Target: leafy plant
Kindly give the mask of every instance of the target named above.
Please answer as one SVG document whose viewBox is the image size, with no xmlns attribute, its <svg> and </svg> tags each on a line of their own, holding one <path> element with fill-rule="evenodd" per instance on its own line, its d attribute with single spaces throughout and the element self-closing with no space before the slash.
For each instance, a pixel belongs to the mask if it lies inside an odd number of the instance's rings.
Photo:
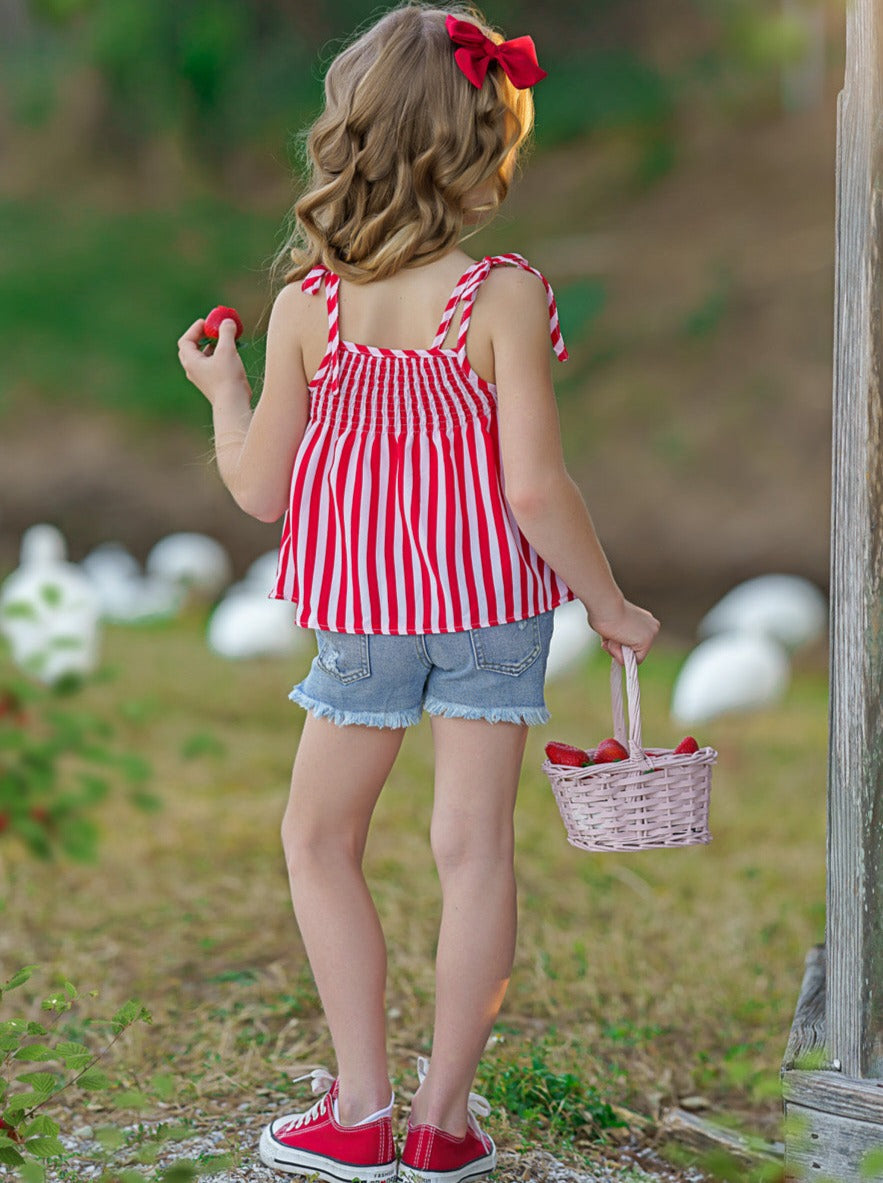
<svg viewBox="0 0 883 1183">
<path fill-rule="evenodd" d="M 580 1136 L 604 1141 L 604 1130 L 626 1126 L 597 1090 L 572 1073 L 557 1073 L 547 1064 L 540 1051 L 534 1051 L 527 1057 L 522 1057 L 504 1066 L 484 1064 L 479 1069 L 481 1086 L 491 1104 L 498 1106 L 518 1120 L 526 1137 L 570 1141 Z"/>
<path fill-rule="evenodd" d="M 128 784 L 130 801 L 139 808 L 152 809 L 159 803 L 144 787 L 151 771 L 143 758 L 114 748 L 112 727 L 106 722 L 66 705 L 64 691 L 42 687 L 7 674 L 0 683 L 0 835 L 16 835 L 37 857 L 48 858 L 59 852 L 78 860 L 90 860 L 95 854 L 99 832 L 90 815 L 108 793 L 112 778 L 121 778 Z"/>
<path fill-rule="evenodd" d="M 59 1020 L 73 1008 L 81 997 L 76 987 L 66 980 L 60 989 L 42 1000 L 41 1011 L 53 1017 L 45 1023 L 18 1017 L 0 1021 L 0 1106 L 0 1163 L 17 1167 L 64 1155 L 64 1147 L 58 1137 L 60 1130 L 58 1123 L 41 1111 L 64 1091 L 74 1088 L 87 1092 L 110 1089 L 112 1079 L 97 1065 L 117 1041 L 134 1023 L 151 1021 L 148 1012 L 137 1002 L 129 1001 L 107 1021 L 93 1021 L 92 1026 L 104 1028 L 108 1035 L 105 1045 L 96 1051 L 58 1031 Z M 6 994 L 28 981 L 35 967 L 26 965 L 0 987 L 0 1003 Z M 21 1072 L 16 1071 L 25 1063 L 40 1064 L 40 1070 Z M 29 1180 L 38 1178 L 38 1171 L 25 1172 Z"/>
<path fill-rule="evenodd" d="M 82 999 L 75 985 L 64 980 L 60 988 L 42 1000 L 41 1011 L 48 1017 L 42 1022 L 20 1016 L 0 1021 L 0 1167 L 15 1167 L 23 1183 L 45 1183 L 47 1160 L 56 1160 L 59 1179 L 78 1178 L 77 1172 L 69 1174 L 63 1160 L 69 1155 L 60 1137 L 60 1124 L 43 1110 L 56 1103 L 63 1093 L 106 1093 L 108 1101 L 126 1109 L 145 1108 L 152 1098 L 114 1078 L 100 1065 L 113 1046 L 134 1024 L 151 1022 L 151 1016 L 141 1003 L 130 999 L 109 1019 L 86 1019 L 81 1023 L 85 1033 L 80 1040 L 72 1038 L 68 1023 L 61 1022 Z M 140 1125 L 131 1132 L 109 1124 L 94 1130 L 91 1160 L 105 1166 L 98 1183 L 186 1183 L 230 1166 L 228 1156 L 214 1155 L 197 1162 L 184 1158 L 154 1171 L 149 1177 L 136 1169 L 115 1163 L 120 1155 L 140 1163 L 155 1163 L 164 1144 L 186 1138 L 191 1132 L 187 1126 L 166 1124 L 149 1131 Z M 0 999 L 29 980 L 35 966 L 25 966 L 0 987 Z M 167 1097 L 174 1082 L 164 1074 L 153 1078 L 154 1098 Z M 93 1031 L 101 1032 L 97 1047 L 89 1047 L 85 1041 Z M 24 1064 L 40 1065 L 37 1070 L 18 1071 Z"/>
</svg>

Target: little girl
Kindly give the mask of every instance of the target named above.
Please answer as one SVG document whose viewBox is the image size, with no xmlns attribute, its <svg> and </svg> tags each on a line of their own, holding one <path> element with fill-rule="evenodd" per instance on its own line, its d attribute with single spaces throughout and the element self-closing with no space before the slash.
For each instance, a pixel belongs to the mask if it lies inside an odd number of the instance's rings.
<svg viewBox="0 0 883 1183">
<path fill-rule="evenodd" d="M 222 479 L 244 511 L 268 523 L 285 515 L 274 596 L 293 602 L 296 623 L 316 630 L 318 657 L 291 697 L 307 711 L 282 830 L 294 910 L 331 1032 L 339 1074 L 312 1073 L 320 1100 L 305 1113 L 276 1118 L 262 1134 L 260 1157 L 281 1171 L 345 1183 L 461 1183 L 494 1170 L 495 1146 L 475 1117 L 489 1109 L 469 1090 L 511 975 L 516 927 L 512 815 L 528 725 L 547 722 L 542 686 L 555 606 L 578 597 L 607 650 L 619 661 L 626 644 L 643 660 L 660 626 L 652 615 L 627 601 L 615 582 L 582 498 L 564 465 L 549 360 L 549 338 L 559 359 L 565 358 L 552 291 L 544 277 L 516 253 L 473 260 L 459 248 L 465 232 L 497 209 L 506 194 L 533 117 L 531 87 L 543 77 L 529 36 L 505 42 L 472 11 L 446 11 L 416 2 L 389 12 L 336 58 L 327 72 L 324 109 L 309 134 L 312 179 L 296 207 L 296 231 L 285 252 L 290 269 L 271 311 L 263 391 L 256 407 L 234 344 L 234 323 L 225 320 L 215 350 L 200 351 L 201 318 L 179 340 L 181 366 L 213 406 L 216 456 Z M 386 946 L 361 866 L 369 821 L 405 733 L 425 709 L 430 714 L 436 766 L 430 840 L 442 888 L 432 1058 L 420 1062 L 404 1147 L 395 1153 L 386 1044 Z"/>
</svg>

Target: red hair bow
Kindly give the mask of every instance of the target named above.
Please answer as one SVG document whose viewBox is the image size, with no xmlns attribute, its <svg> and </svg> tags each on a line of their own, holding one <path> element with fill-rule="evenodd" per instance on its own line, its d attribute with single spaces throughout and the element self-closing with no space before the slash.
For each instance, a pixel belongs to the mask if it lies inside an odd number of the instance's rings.
<svg viewBox="0 0 883 1183">
<path fill-rule="evenodd" d="M 453 43 L 458 46 L 454 55 L 459 68 L 475 87 L 481 88 L 491 62 L 496 60 L 516 88 L 524 89 L 532 86 L 548 75 L 538 64 L 534 42 L 530 36 L 523 36 L 497 44 L 489 38 L 474 24 L 448 15 L 445 22 L 448 33 Z"/>
</svg>

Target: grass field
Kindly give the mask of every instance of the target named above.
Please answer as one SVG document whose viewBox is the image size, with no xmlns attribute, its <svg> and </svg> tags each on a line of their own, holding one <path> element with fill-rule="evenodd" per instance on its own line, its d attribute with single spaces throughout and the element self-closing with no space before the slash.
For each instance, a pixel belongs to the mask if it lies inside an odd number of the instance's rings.
<svg viewBox="0 0 883 1183">
<path fill-rule="evenodd" d="M 774 1139 L 780 1132 L 779 1069 L 808 947 L 823 938 L 827 675 L 821 658 L 801 662 L 783 704 L 766 712 L 717 720 L 702 727 L 698 738 L 721 752 L 714 776 L 709 847 L 621 855 L 591 855 L 570 848 L 540 763 L 549 738 L 587 744 L 610 733 L 607 664 L 600 654 L 581 671 L 548 687 L 553 723 L 531 732 L 517 814 L 521 939 L 514 975 L 478 1084 L 495 1106 L 489 1128 L 503 1148 L 537 1144 L 574 1160 L 601 1153 L 590 1121 L 557 1119 L 535 1098 L 552 1095 L 569 1073 L 579 1079 L 584 1113 L 588 1096 L 649 1116 L 691 1094 L 707 1098 L 713 1118 Z M 315 991 L 291 914 L 278 831 L 301 715 L 286 693 L 310 658 L 230 664 L 211 654 L 204 642 L 204 614 L 195 610 L 171 626 L 107 631 L 103 673 L 81 691 L 77 705 L 113 722 L 119 744 L 149 757 L 162 810 L 143 816 L 119 796 L 102 805 L 100 857 L 95 865 L 35 863 L 11 840 L 0 840 L 5 905 L 0 932 L 0 977 L 29 962 L 41 968 L 15 997 L 23 1003 L 63 976 L 100 995 L 95 1004 L 104 1014 L 134 996 L 153 1014 L 153 1025 L 133 1028 L 113 1054 L 114 1065 L 143 1090 L 157 1084 L 165 1118 L 275 1112 L 286 1103 L 299 1065 L 333 1064 Z M 429 1051 L 434 945 L 440 898 L 427 844 L 432 775 L 426 723 L 412 730 L 377 810 L 366 865 L 390 945 L 389 1005 L 392 1063 L 400 1099 L 416 1086 L 414 1056 Z M 683 652 L 660 644 L 641 671 L 645 743 L 667 746 L 681 737 L 666 710 Z M 65 1126 L 83 1120 L 77 1110 L 61 1114 Z"/>
</svg>

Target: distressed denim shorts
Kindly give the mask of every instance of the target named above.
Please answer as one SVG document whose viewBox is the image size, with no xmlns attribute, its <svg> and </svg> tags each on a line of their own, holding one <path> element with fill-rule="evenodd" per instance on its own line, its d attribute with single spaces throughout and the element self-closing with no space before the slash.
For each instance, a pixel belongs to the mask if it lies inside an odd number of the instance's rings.
<svg viewBox="0 0 883 1183">
<path fill-rule="evenodd" d="M 416 635 L 361 635 L 316 631 L 318 652 L 304 681 L 293 689 L 289 698 L 317 716 L 327 718 L 339 725 L 357 724 L 377 727 L 400 728 L 419 722 L 423 708 L 431 715 L 536 725 L 550 720 L 543 696 L 545 672 L 553 626 L 552 611 L 525 620 L 455 633 Z"/>
</svg>

